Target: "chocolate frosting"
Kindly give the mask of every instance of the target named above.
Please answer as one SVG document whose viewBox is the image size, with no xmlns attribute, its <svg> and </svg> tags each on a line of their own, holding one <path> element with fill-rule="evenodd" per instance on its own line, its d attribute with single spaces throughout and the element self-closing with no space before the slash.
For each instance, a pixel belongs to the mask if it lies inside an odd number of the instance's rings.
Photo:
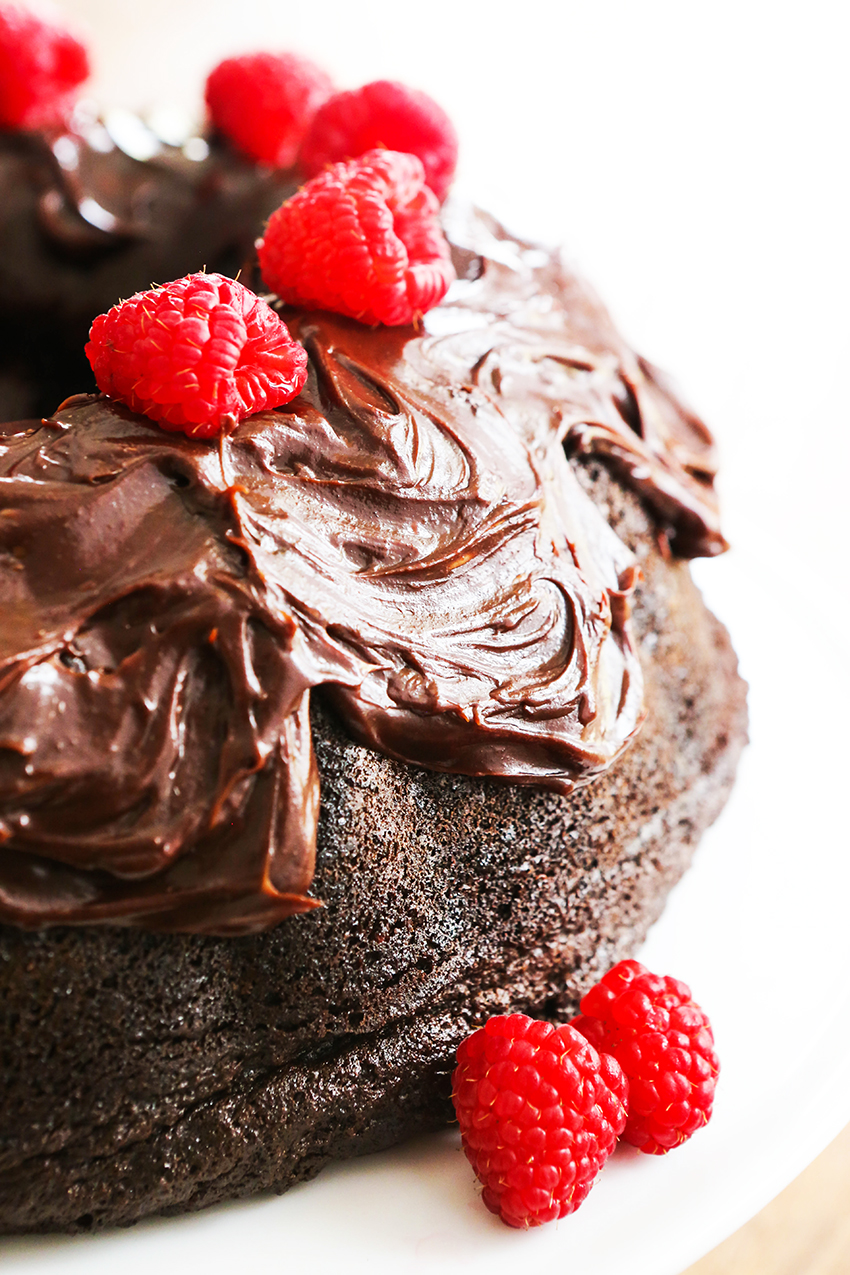
<svg viewBox="0 0 850 1275">
<path fill-rule="evenodd" d="M 562 254 L 516 239 L 485 214 L 450 207 L 445 215 L 450 238 L 465 260 L 460 269 L 471 279 L 456 284 L 445 303 L 426 317 L 425 324 L 436 340 L 423 344 L 426 355 L 433 349 L 433 361 L 449 360 L 456 370 L 465 365 L 473 382 L 493 398 L 530 444 L 556 433 L 570 456 L 598 456 L 650 504 L 675 553 L 682 557 L 714 556 L 728 547 L 720 530 L 718 504 L 714 484 L 718 464 L 712 435 L 704 423 L 684 404 L 667 376 L 627 347 L 595 293 L 565 264 Z"/>
<path fill-rule="evenodd" d="M 221 934 L 249 932 L 309 907 L 320 788 L 310 743 L 309 697 L 323 686 L 355 738 L 409 764 L 571 790 L 607 770 L 641 725 L 642 674 L 630 636 L 629 599 L 639 577 L 634 559 L 584 492 L 570 457 L 597 454 L 638 488 L 678 552 L 717 552 L 722 546 L 712 491 L 710 437 L 652 369 L 624 348 L 599 304 L 554 255 L 514 239 L 479 214 L 448 214 L 459 280 L 421 329 L 371 329 L 332 314 L 283 312 L 310 355 L 309 385 L 288 407 L 252 417 L 212 445 L 173 435 L 99 396 L 79 396 L 41 425 L 7 427 L 0 452 L 0 917 L 21 925 L 106 922 Z"/>
</svg>

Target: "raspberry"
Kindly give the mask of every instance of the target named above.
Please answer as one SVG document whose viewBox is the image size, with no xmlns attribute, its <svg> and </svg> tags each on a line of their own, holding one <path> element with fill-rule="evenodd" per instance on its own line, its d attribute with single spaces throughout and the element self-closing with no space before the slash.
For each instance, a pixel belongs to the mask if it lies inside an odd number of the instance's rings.
<svg viewBox="0 0 850 1275">
<path fill-rule="evenodd" d="M 457 162 L 458 140 L 454 127 L 445 112 L 426 94 L 393 81 L 375 81 L 355 90 L 339 93 L 329 98 L 316 113 L 305 137 L 300 156 L 301 167 L 308 177 L 320 172 L 327 165 L 355 157 L 378 147 L 415 154 L 422 160 L 428 184 L 440 201 L 444 200 L 452 180 Z"/>
<path fill-rule="evenodd" d="M 13 4 L 0 6 L 0 129 L 34 129 L 59 122 L 69 113 L 77 88 L 89 75 L 88 55 L 84 46 L 67 31 L 43 20 Z"/>
<path fill-rule="evenodd" d="M 527 1228 L 570 1214 L 584 1201 L 625 1123 L 628 1083 L 615 1059 L 599 1054 L 571 1025 L 554 1026 L 519 1014 L 494 1017 L 462 1043 L 457 1053 L 458 1065 L 453 1075 L 453 1098 L 466 1154 L 484 1187 L 483 1202 L 509 1226 Z"/>
<path fill-rule="evenodd" d="M 206 83 L 206 101 L 212 123 L 217 130 L 249 158 L 275 167 L 288 168 L 294 164 L 305 133 L 318 107 L 333 91 L 332 81 L 322 70 L 306 59 L 290 54 L 257 53 L 223 60 L 210 74 Z"/>
<path fill-rule="evenodd" d="M 610 1053 L 618 1060 L 629 1081 L 628 1119 L 623 1136 L 625 1140 L 647 1153 L 661 1155 L 684 1142 L 710 1119 L 719 1066 L 708 1017 L 692 999 L 690 990 L 682 981 L 652 974 L 637 961 L 629 960 L 618 963 L 581 1001 L 582 1015 L 571 1022 L 598 1050 Z"/>
<path fill-rule="evenodd" d="M 367 153 L 354 161 L 334 165 L 304 186 L 271 216 L 264 238 L 257 245 L 262 276 L 269 288 L 288 304 L 335 311 L 371 324 L 402 325 L 411 323 L 441 300 L 454 276 L 448 245 L 439 226 L 437 199 L 425 184 L 422 164 L 415 156 L 380 150 Z"/>
<path fill-rule="evenodd" d="M 284 404 L 301 391 L 307 376 L 306 350 L 291 339 L 285 324 L 266 303 L 238 282 L 217 274 L 194 274 L 129 298 L 94 320 L 86 352 L 100 390 L 160 423 L 167 431 L 181 431 L 195 438 L 205 438 L 255 412 Z"/>
</svg>

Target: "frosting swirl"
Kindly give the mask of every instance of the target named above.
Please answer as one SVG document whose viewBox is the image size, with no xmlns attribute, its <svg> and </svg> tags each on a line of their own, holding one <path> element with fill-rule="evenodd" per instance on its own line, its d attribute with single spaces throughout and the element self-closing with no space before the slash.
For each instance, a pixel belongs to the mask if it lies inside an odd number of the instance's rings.
<svg viewBox="0 0 850 1275">
<path fill-rule="evenodd" d="M 555 259 L 473 214 L 451 228 L 462 279 L 421 330 L 372 330 L 335 315 L 286 311 L 286 322 L 311 355 L 306 391 L 283 409 L 249 418 L 215 447 L 162 431 L 99 396 L 73 398 L 43 425 L 9 428 L 0 445 L 0 754 L 0 919 L 24 925 L 107 922 L 222 934 L 257 930 L 316 904 L 306 894 L 312 877 L 319 790 L 309 733 L 309 693 L 324 686 L 354 737 L 410 764 L 570 790 L 608 769 L 641 724 L 643 679 L 629 631 L 629 598 L 638 577 L 635 561 L 579 485 L 567 452 L 593 451 L 622 470 L 658 511 L 677 548 L 715 552 L 721 546 L 708 474 L 710 437 L 613 334 L 603 310 Z"/>
</svg>

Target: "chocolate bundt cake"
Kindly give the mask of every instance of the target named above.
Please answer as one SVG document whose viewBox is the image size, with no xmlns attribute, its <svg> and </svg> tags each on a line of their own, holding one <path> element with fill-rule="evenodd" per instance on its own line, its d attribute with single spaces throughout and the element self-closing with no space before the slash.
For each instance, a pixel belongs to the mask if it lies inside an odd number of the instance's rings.
<svg viewBox="0 0 850 1275">
<path fill-rule="evenodd" d="M 234 275 L 253 258 L 253 244 L 267 217 L 296 187 L 295 173 L 257 165 L 239 155 L 221 139 L 188 135 L 178 143 L 164 139 L 142 119 L 124 110 L 111 110 L 100 118 L 81 105 L 69 121 L 34 131 L 0 131 L 0 420 L 50 413 L 71 388 L 96 388 L 83 352 L 92 320 L 123 297 L 193 271 L 207 269 Z"/>
<path fill-rule="evenodd" d="M 727 797 L 745 735 L 745 691 L 728 638 L 691 583 L 686 558 L 721 552 L 711 437 L 656 370 L 629 351 L 595 298 L 554 255 L 515 239 L 480 213 L 446 216 L 459 281 L 419 328 L 371 329 L 330 314 L 285 310 L 286 323 L 311 356 L 307 389 L 284 408 L 250 418 L 212 445 L 165 432 L 99 395 L 74 397 L 45 422 L 6 426 L 0 438 L 0 1010 L 3 1100 L 0 1122 L 0 1231 L 87 1230 L 195 1208 L 311 1177 L 329 1160 L 374 1150 L 447 1121 L 453 1051 L 475 1022 L 509 1008 L 561 1019 L 608 966 L 635 950 Z"/>
</svg>

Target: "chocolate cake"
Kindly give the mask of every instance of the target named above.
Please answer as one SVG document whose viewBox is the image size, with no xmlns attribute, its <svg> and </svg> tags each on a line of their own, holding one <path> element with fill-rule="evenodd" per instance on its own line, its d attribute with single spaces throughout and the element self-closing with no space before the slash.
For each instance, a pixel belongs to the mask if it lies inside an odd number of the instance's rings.
<svg viewBox="0 0 850 1275">
<path fill-rule="evenodd" d="M 123 297 L 193 271 L 207 269 L 234 275 L 253 258 L 253 244 L 270 212 L 296 187 L 294 172 L 254 165 L 219 139 L 191 135 L 167 142 L 139 116 L 113 109 L 100 118 L 82 104 L 68 123 L 29 132 L 0 131 L 0 244 L 0 420 L 50 413 L 70 389 L 96 388 L 83 352 L 92 320 Z"/>
<path fill-rule="evenodd" d="M 213 445 L 174 436 L 98 395 L 74 397 L 44 422 L 5 427 L 0 456 L 0 1029 L 4 1102 L 0 1126 L 0 1231 L 87 1230 L 190 1209 L 311 1177 L 329 1160 L 377 1149 L 450 1119 L 449 1078 L 456 1044 L 487 1014 L 515 1008 L 558 1019 L 573 1013 L 583 989 L 640 942 L 727 796 L 745 735 L 745 693 L 728 638 L 691 583 L 686 558 L 721 551 L 711 437 L 656 370 L 628 350 L 597 300 L 556 255 L 514 239 L 484 215 L 453 211 L 446 216 L 459 280 L 419 329 L 370 329 L 339 316 L 286 310 L 283 318 L 311 356 L 307 389 L 284 408 L 250 418 Z"/>
</svg>

